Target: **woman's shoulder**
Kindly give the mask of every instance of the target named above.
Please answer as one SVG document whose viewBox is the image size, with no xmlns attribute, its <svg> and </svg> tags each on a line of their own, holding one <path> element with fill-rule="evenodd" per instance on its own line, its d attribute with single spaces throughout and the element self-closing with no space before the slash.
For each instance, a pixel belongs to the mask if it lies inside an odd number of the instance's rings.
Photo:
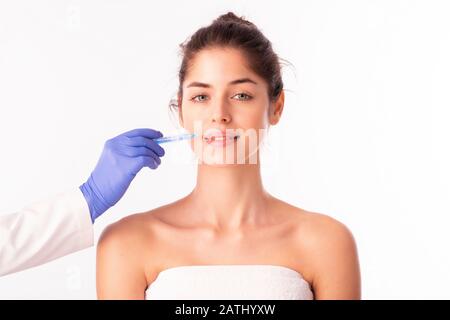
<svg viewBox="0 0 450 320">
<path fill-rule="evenodd" d="M 148 237 L 155 234 L 155 232 L 162 228 L 166 224 L 161 218 L 165 211 L 167 214 L 171 211 L 167 205 L 147 211 L 128 215 L 113 223 L 107 226 L 102 233 L 99 241 L 105 241 L 111 238 L 113 239 L 118 238 L 122 240 L 132 240 L 141 237 Z"/>
<path fill-rule="evenodd" d="M 142 256 L 144 252 L 155 255 L 159 252 L 163 251 L 165 244 L 173 233 L 173 227 L 170 223 L 171 220 L 176 220 L 172 215 L 177 214 L 179 206 L 179 200 L 144 212 L 142 212 L 128 215 L 109 225 L 104 229 L 99 239 L 97 246 L 98 250 L 122 252 L 128 256 L 132 255 L 134 251 L 135 253 Z"/>
<path fill-rule="evenodd" d="M 342 221 L 327 214 L 320 212 L 309 211 L 295 206 L 281 200 L 277 199 L 278 205 L 281 209 L 280 212 L 284 212 L 285 216 L 292 223 L 294 232 L 293 233 L 299 244 L 303 245 L 305 249 L 310 248 L 312 251 L 320 247 L 329 247 L 340 242 L 344 242 L 348 243 L 353 241 L 353 236 L 351 230 Z"/>
<path fill-rule="evenodd" d="M 314 287 L 328 277 L 343 273 L 347 270 L 353 270 L 357 264 L 358 257 L 356 243 L 352 233 L 348 227 L 340 220 L 324 213 L 305 210 L 278 199 L 276 207 L 284 214 L 282 216 L 284 220 L 289 222 L 291 232 L 289 232 L 289 249 L 285 251 L 290 258 L 293 266 L 297 266 L 305 278 Z"/>
<path fill-rule="evenodd" d="M 97 249 L 98 255 L 104 255 L 105 252 L 109 255 L 119 255 L 129 257 L 135 252 L 138 254 L 140 242 L 141 244 L 145 234 L 144 230 L 145 228 L 142 222 L 143 218 L 141 214 L 133 214 L 108 225 L 102 232 L 97 243 Z"/>
<path fill-rule="evenodd" d="M 357 265 L 358 257 L 356 241 L 349 227 L 339 220 L 324 213 L 309 211 L 287 204 L 284 204 L 293 217 L 294 225 L 292 236 L 293 252 L 291 252 L 292 256 L 297 257 L 305 275 L 313 285 L 331 274 L 345 273 L 345 270 L 353 270 L 355 265 Z"/>
</svg>

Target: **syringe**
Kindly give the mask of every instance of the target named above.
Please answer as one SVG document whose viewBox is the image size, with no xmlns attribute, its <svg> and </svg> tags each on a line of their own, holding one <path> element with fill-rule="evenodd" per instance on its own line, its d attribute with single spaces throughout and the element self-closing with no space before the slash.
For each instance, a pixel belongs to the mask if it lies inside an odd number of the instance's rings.
<svg viewBox="0 0 450 320">
<path fill-rule="evenodd" d="M 157 142 L 159 144 L 169 142 L 182 140 L 194 138 L 197 135 L 193 133 L 191 134 L 183 134 L 172 136 L 170 136 L 158 138 L 153 139 L 153 141 Z"/>
</svg>

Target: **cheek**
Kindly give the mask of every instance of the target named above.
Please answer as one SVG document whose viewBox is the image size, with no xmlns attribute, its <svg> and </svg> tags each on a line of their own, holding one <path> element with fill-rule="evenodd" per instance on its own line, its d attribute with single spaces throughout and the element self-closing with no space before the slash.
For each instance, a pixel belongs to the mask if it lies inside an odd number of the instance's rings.
<svg viewBox="0 0 450 320">
<path fill-rule="evenodd" d="M 244 128 L 249 128 L 260 129 L 268 127 L 268 113 L 267 108 L 262 105 L 255 105 L 254 107 L 246 109 L 242 109 L 234 115 L 234 120 L 238 123 Z"/>
<path fill-rule="evenodd" d="M 182 110 L 183 125 L 185 129 L 191 132 L 193 132 L 195 127 L 195 122 L 201 119 L 198 111 L 197 111 L 193 108 L 187 105 L 186 104 Z"/>
</svg>

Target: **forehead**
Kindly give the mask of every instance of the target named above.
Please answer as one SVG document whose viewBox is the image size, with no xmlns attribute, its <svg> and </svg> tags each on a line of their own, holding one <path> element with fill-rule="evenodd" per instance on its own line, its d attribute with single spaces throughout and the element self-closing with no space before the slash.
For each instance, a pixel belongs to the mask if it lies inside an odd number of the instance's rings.
<svg viewBox="0 0 450 320">
<path fill-rule="evenodd" d="M 228 83 L 238 78 L 251 77 L 259 83 L 261 83 L 261 78 L 250 69 L 247 58 L 243 55 L 241 51 L 233 48 L 208 48 L 198 52 L 190 62 L 184 83 L 184 87 L 189 81 L 199 81 L 212 84 Z"/>
</svg>

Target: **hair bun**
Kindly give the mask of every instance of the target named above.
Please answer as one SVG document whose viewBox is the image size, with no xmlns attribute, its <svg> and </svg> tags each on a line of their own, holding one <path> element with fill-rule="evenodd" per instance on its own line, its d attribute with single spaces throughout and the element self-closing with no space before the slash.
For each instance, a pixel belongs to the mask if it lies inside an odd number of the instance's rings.
<svg viewBox="0 0 450 320">
<path fill-rule="evenodd" d="M 245 18 L 236 16 L 233 12 L 229 12 L 227 13 L 222 15 L 218 17 L 215 21 L 218 22 L 231 22 L 243 24 L 251 26 L 254 24 L 249 21 L 245 20 Z"/>
</svg>

